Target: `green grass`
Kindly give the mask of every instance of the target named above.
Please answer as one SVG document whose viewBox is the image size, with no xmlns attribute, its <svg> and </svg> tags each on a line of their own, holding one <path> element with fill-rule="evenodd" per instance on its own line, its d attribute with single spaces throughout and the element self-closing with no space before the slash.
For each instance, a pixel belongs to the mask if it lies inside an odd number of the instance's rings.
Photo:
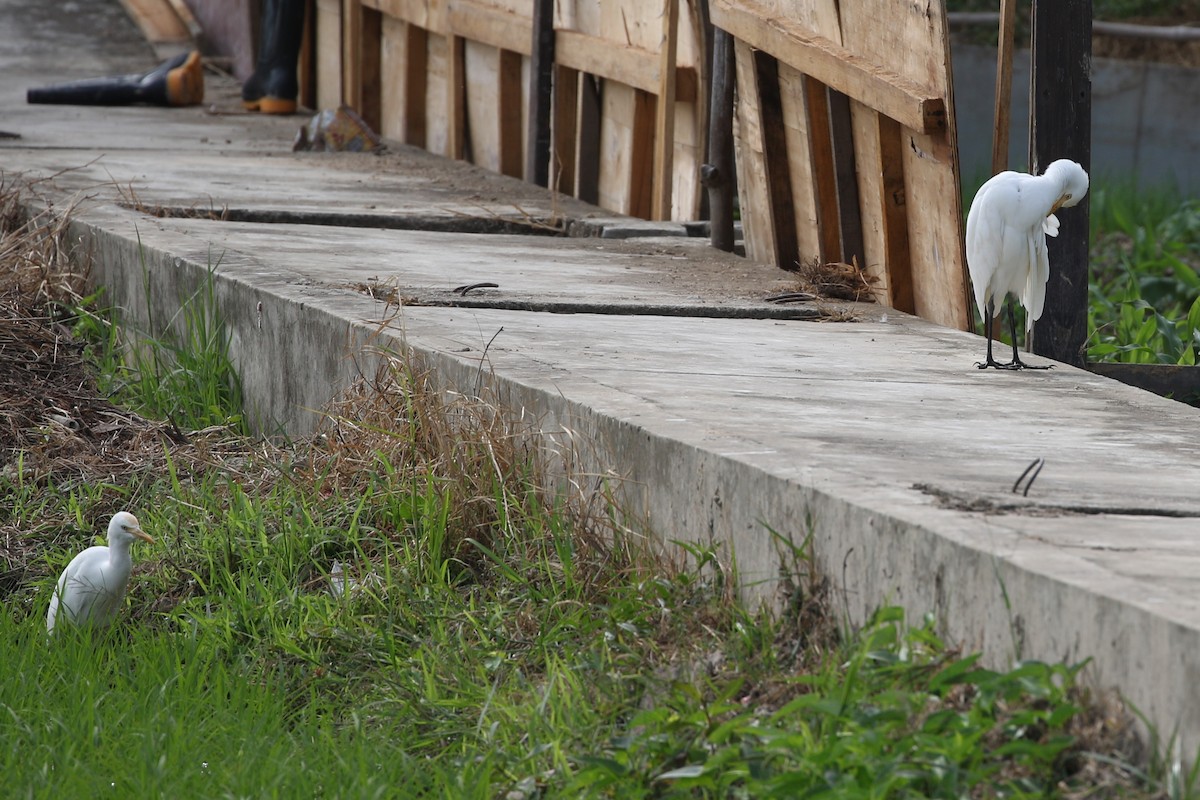
<svg viewBox="0 0 1200 800">
<path fill-rule="evenodd" d="M 596 513 L 536 488 L 537 460 L 492 406 L 478 402 L 447 404 L 412 362 L 392 358 L 378 377 L 332 409 L 321 439 L 282 446 L 192 436 L 192 445 L 143 451 L 144 466 L 105 484 L 29 477 L 18 467 L 0 475 L 0 525 L 51 540 L 20 566 L 25 576 L 0 618 L 0 709 L 5 793 L 12 796 L 263 797 L 871 797 L 1059 797 L 1088 766 L 1104 766 L 1129 796 L 1150 796 L 1170 772 L 1140 773 L 1127 752 L 1087 734 L 1096 713 L 1074 667 L 1029 663 L 994 673 L 939 641 L 931 621 L 911 627 L 898 609 L 883 609 L 860 632 L 839 632 L 813 585 L 803 529 L 775 535 L 792 562 L 791 599 L 780 613 L 752 611 L 733 599 L 720 552 L 688 544 L 692 567 L 682 567 L 631 535 L 610 503 Z M 44 604 L 56 573 L 118 506 L 135 510 L 159 546 L 138 545 L 127 613 L 110 632 L 45 637 Z M 1189 796 L 1191 783 L 1180 778 L 1175 796 Z"/>
</svg>

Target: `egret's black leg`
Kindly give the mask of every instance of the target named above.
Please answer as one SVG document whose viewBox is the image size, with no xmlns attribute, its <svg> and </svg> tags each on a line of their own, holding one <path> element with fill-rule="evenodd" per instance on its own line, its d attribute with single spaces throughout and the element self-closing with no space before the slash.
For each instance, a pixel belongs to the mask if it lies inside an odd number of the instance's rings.
<svg viewBox="0 0 1200 800">
<path fill-rule="evenodd" d="M 1013 355 L 1013 359 L 1009 367 L 1013 369 L 1037 369 L 1041 370 L 1053 368 L 1053 365 L 1036 366 L 1032 365 L 1028 365 L 1021 361 L 1018 354 L 1017 339 L 1017 334 L 1015 326 L 1015 315 L 1011 301 L 1008 306 L 1008 315 L 1010 327 L 1010 333 L 1012 337 Z"/>
<path fill-rule="evenodd" d="M 987 354 L 985 362 L 976 362 L 976 366 L 980 369 L 985 369 L 990 367 L 998 369 L 1014 369 L 1020 367 L 1014 367 L 1009 364 L 1002 364 L 996 361 L 993 356 L 993 340 L 994 300 L 989 300 L 985 312 L 984 326 L 985 330 L 985 336 L 987 340 Z M 1011 316 L 1011 306 L 1009 310 Z"/>
</svg>

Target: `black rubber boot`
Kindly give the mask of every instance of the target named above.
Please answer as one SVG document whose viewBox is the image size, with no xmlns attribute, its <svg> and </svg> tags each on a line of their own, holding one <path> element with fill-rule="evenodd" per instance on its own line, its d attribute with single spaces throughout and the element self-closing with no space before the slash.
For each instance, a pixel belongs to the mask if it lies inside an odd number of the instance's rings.
<svg viewBox="0 0 1200 800">
<path fill-rule="evenodd" d="M 246 109 L 271 114 L 290 114 L 296 112 L 298 91 L 297 64 L 304 26 L 305 0 L 263 0 L 259 42 L 255 72 L 244 84 L 242 90 L 243 105 Z"/>
<path fill-rule="evenodd" d="M 174 57 L 148 73 L 86 79 L 27 90 L 27 102 L 34 104 L 58 104 L 108 106 L 143 104 L 166 106 L 183 106 L 199 104 L 203 101 L 204 91 L 203 69 L 199 52 L 194 51 Z"/>
</svg>

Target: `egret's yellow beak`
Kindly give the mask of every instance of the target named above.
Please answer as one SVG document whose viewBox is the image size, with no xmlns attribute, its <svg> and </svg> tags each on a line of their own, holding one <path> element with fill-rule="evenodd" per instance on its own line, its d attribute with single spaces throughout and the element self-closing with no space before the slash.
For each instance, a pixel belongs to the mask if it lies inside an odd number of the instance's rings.
<svg viewBox="0 0 1200 800">
<path fill-rule="evenodd" d="M 151 544 L 155 544 L 155 540 L 148 534 L 139 528 L 132 528 L 130 531 L 133 535 L 142 540 Z"/>
<path fill-rule="evenodd" d="M 1067 198 L 1067 195 L 1063 195 L 1055 202 L 1051 209 L 1050 214 L 1056 213 L 1063 205 Z"/>
</svg>

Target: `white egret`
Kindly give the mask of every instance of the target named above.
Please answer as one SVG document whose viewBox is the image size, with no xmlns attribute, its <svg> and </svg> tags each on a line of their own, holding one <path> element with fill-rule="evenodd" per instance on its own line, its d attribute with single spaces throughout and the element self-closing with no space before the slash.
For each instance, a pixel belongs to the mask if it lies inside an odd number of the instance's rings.
<svg viewBox="0 0 1200 800">
<path fill-rule="evenodd" d="M 48 631 L 52 633 L 57 622 L 66 622 L 81 626 L 87 625 L 99 627 L 109 625 L 116 616 L 124 599 L 131 570 L 130 546 L 136 538 L 153 544 L 153 538 L 144 532 L 135 516 L 127 512 L 119 512 L 112 517 L 107 530 L 108 546 L 91 546 L 75 556 L 61 574 L 51 598 L 46 621 Z"/>
<path fill-rule="evenodd" d="M 1088 191 L 1089 179 L 1081 164 L 1062 158 L 1054 162 L 1039 176 L 1008 171 L 997 174 L 982 185 L 972 203 L 966 223 L 966 252 L 975 298 L 984 323 L 987 346 L 987 361 L 976 364 L 980 368 L 1016 369 L 1029 368 L 1046 369 L 1050 367 L 1031 367 L 1019 360 L 1013 307 L 1008 303 L 1008 318 L 1013 341 L 1013 361 L 1007 364 L 996 363 L 992 354 L 993 321 L 997 304 L 1003 304 L 1010 293 L 1026 308 L 1027 330 L 1043 313 L 1049 268 L 1045 235 L 1058 236 L 1059 222 L 1055 214 L 1059 209 L 1074 206 L 1082 200 Z"/>
</svg>

